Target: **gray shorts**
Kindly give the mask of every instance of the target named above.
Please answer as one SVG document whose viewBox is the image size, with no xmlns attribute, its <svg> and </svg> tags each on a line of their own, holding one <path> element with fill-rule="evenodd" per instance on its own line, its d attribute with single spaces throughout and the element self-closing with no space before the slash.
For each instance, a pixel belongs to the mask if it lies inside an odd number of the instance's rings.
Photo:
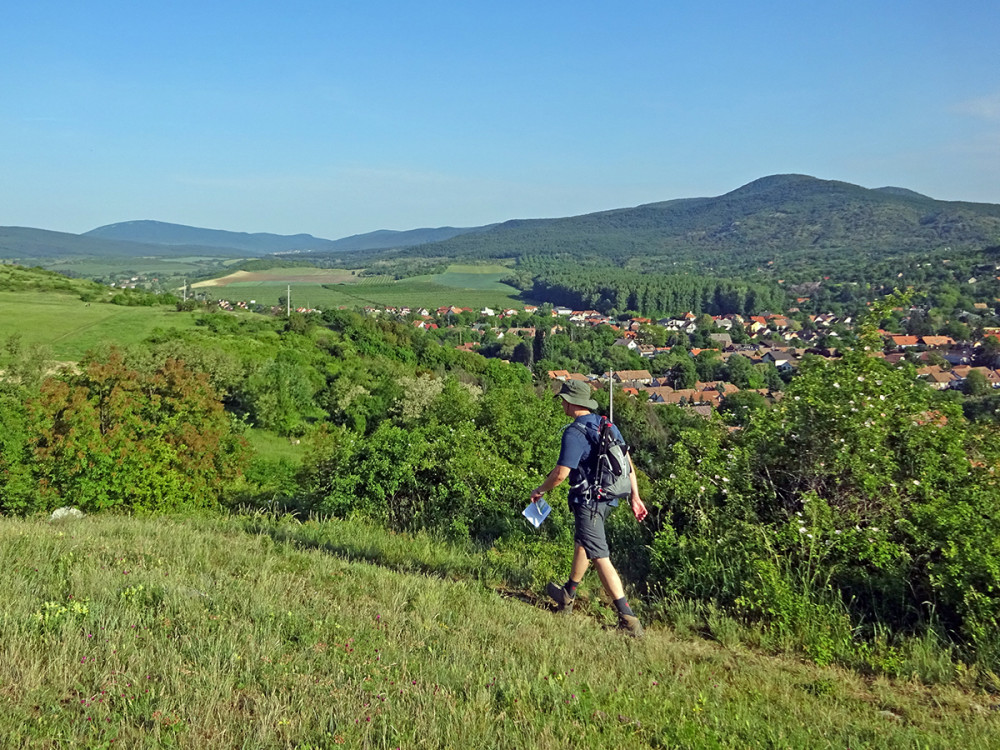
<svg viewBox="0 0 1000 750">
<path fill-rule="evenodd" d="M 575 529 L 574 540 L 576 544 L 583 547 L 589 560 L 611 557 L 606 538 L 605 521 L 614 507 L 606 502 L 600 502 L 593 506 L 586 506 L 575 503 L 571 505 L 575 520 Z"/>
</svg>

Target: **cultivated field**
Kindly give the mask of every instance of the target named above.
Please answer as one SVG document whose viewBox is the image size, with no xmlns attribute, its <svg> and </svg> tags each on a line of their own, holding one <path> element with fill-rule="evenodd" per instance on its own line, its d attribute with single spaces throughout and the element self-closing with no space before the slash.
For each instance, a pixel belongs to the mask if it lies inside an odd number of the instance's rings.
<svg viewBox="0 0 1000 750">
<path fill-rule="evenodd" d="M 0 339 L 19 333 L 26 344 L 41 344 L 49 348 L 54 359 L 77 361 L 86 351 L 102 343 L 128 344 L 143 340 L 157 327 L 190 327 L 194 325 L 195 316 L 163 307 L 128 307 L 95 302 L 87 304 L 74 295 L 55 292 L 0 292 Z"/>
<path fill-rule="evenodd" d="M 91 516 L 75 522 L 0 519 L 0 614 L 4 635 L 0 642 L 0 733 L 5 747 L 44 748 L 560 748 L 997 748 L 1000 720 L 993 697 L 972 689 L 866 677 L 840 669 L 769 656 L 652 627 L 640 642 L 605 628 L 608 608 L 591 604 L 569 617 L 555 615 L 510 581 L 528 573 L 537 560 L 494 549 L 488 553 L 390 533 L 358 522 L 299 523 L 256 518 Z"/>
<path fill-rule="evenodd" d="M 240 270 L 223 277 L 204 281 L 193 284 L 192 288 L 215 288 L 267 286 L 275 284 L 328 284 L 365 282 L 366 277 L 357 277 L 355 271 L 339 269 L 303 268 L 278 268 L 261 271 L 250 272 Z"/>
<path fill-rule="evenodd" d="M 240 271 L 221 278 L 199 283 L 194 286 L 213 295 L 233 301 L 255 301 L 262 304 L 277 304 L 278 298 L 286 294 L 286 287 L 291 285 L 292 306 L 328 308 L 343 306 L 349 307 L 382 306 L 437 307 L 449 304 L 476 308 L 519 305 L 517 290 L 499 281 L 510 269 L 497 265 L 486 266 L 452 265 L 445 273 L 407 278 L 397 281 L 387 276 L 358 276 L 347 270 L 314 269 L 306 268 L 276 269 L 251 273 Z"/>
</svg>

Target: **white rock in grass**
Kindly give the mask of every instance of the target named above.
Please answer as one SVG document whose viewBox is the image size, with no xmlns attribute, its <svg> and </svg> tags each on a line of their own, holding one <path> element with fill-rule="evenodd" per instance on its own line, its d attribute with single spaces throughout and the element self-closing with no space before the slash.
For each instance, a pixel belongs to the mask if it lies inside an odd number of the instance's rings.
<svg viewBox="0 0 1000 750">
<path fill-rule="evenodd" d="M 50 517 L 50 521 L 59 521 L 69 519 L 79 519 L 85 517 L 85 514 L 77 508 L 65 506 L 55 510 Z"/>
</svg>

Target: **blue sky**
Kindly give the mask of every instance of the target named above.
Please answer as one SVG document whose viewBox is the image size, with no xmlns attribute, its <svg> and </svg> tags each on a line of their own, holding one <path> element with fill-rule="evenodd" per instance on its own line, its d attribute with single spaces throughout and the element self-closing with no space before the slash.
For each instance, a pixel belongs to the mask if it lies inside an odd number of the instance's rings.
<svg viewBox="0 0 1000 750">
<path fill-rule="evenodd" d="M 381 229 L 479 225 L 514 218 L 565 216 L 677 198 L 719 195 L 764 175 L 796 172 L 873 187 L 897 184 L 942 199 L 1000 203 L 1000 14 L 994 2 L 687 2 L 421 2 L 299 0 L 144 3 L 35 1 L 7 5 L 0 29 L 0 224 L 79 232 L 118 221 L 150 219 L 235 231 L 315 234 L 329 239 Z"/>
</svg>

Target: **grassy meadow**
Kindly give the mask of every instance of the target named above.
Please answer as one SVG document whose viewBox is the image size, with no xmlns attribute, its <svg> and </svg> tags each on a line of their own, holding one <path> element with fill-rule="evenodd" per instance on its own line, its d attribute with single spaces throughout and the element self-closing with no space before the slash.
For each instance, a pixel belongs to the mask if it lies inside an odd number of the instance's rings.
<svg viewBox="0 0 1000 750">
<path fill-rule="evenodd" d="M 83 302 L 75 295 L 57 292 L 0 291 L 0 335 L 4 338 L 19 333 L 26 344 L 39 344 L 48 347 L 54 360 L 76 361 L 88 350 L 99 344 L 109 342 L 125 345 L 143 340 L 155 329 L 161 327 L 192 327 L 196 316 L 176 312 L 167 307 L 130 307 L 93 302 Z"/>
<path fill-rule="evenodd" d="M 252 273 L 242 272 L 194 285 L 201 291 L 233 301 L 255 301 L 265 304 L 276 304 L 290 284 L 293 305 L 327 308 L 342 306 L 352 307 L 381 306 L 437 307 L 450 304 L 478 309 L 484 306 L 498 307 L 518 304 L 516 289 L 499 281 L 510 271 L 502 265 L 451 265 L 444 273 L 406 278 L 398 281 L 386 276 L 357 276 L 346 270 L 307 268 L 274 269 Z"/>
<path fill-rule="evenodd" d="M 509 550 L 478 551 L 417 536 L 394 535 L 361 522 L 297 522 L 257 517 L 156 517 L 92 516 L 74 521 L 0 519 L 0 617 L 5 637 L 0 642 L 0 737 L 5 747 L 349 748 L 997 748 L 1000 719 L 992 697 L 968 688 L 899 682 L 762 654 L 654 627 L 638 642 L 605 627 L 611 620 L 607 608 L 597 604 L 569 617 L 555 615 L 535 600 L 525 579 L 536 558 Z"/>
</svg>

